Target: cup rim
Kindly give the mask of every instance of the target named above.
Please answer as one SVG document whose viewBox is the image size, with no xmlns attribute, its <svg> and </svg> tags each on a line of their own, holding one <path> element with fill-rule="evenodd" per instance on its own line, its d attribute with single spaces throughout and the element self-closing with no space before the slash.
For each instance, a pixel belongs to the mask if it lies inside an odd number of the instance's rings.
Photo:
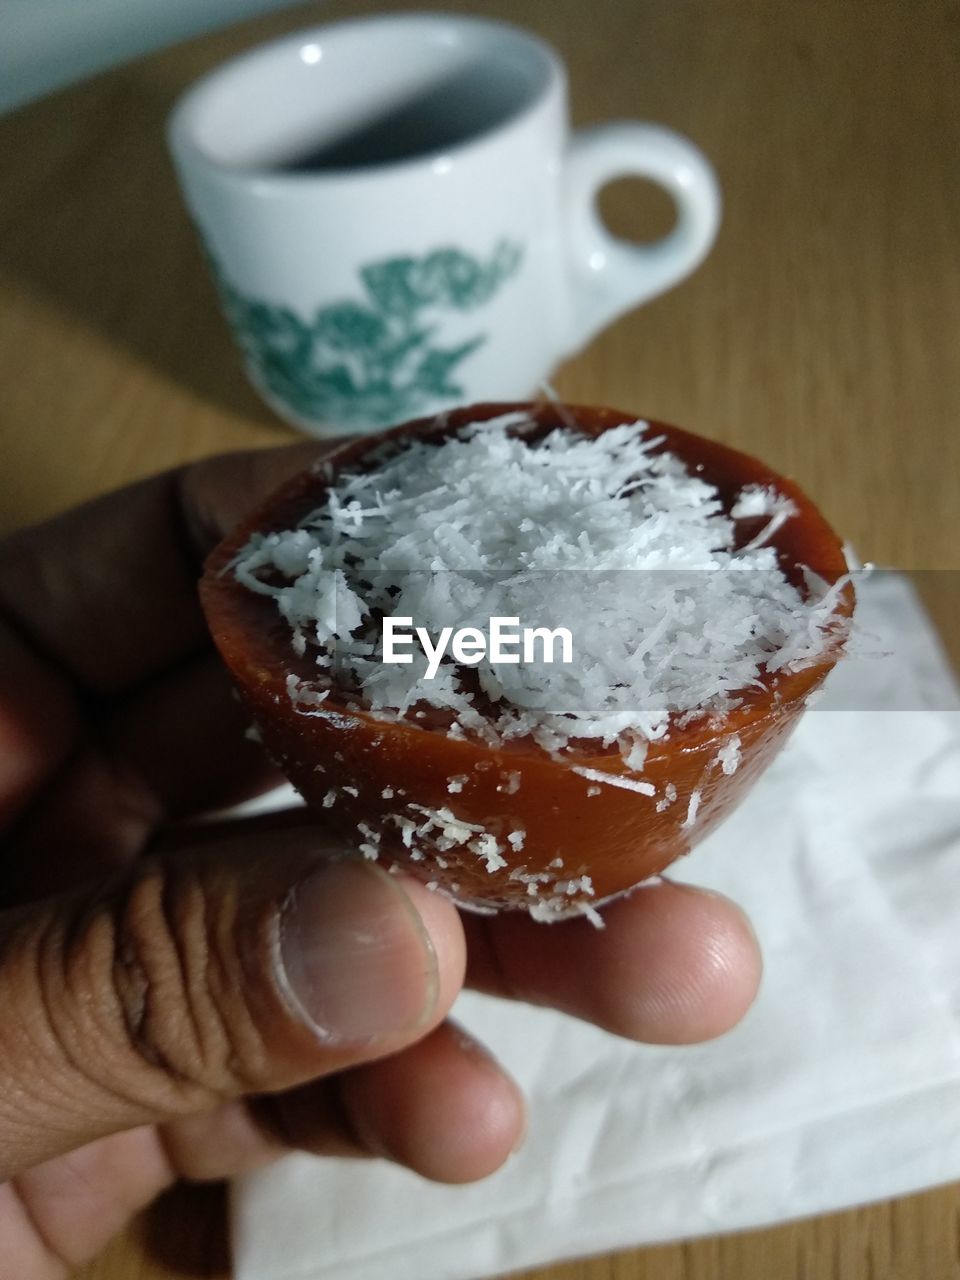
<svg viewBox="0 0 960 1280">
<path fill-rule="evenodd" d="M 565 99 L 567 80 L 565 66 L 558 52 L 540 36 L 512 23 L 466 14 L 427 10 L 368 15 L 310 26 L 258 43 L 221 62 L 190 84 L 175 101 L 167 120 L 167 143 L 175 158 L 188 156 L 224 181 L 246 186 L 255 181 L 259 187 L 292 192 L 322 182 L 376 180 L 432 166 L 440 157 L 458 160 L 522 128 L 557 91 Z M 424 26 L 437 23 L 459 29 L 470 28 L 505 34 L 542 61 L 545 73 L 544 83 L 530 98 L 499 121 L 441 149 L 358 167 L 332 167 L 321 172 L 276 170 L 260 164 L 236 165 L 219 160 L 196 141 L 194 120 L 211 92 L 228 79 L 285 50 L 298 50 L 309 43 L 363 27 Z"/>
</svg>

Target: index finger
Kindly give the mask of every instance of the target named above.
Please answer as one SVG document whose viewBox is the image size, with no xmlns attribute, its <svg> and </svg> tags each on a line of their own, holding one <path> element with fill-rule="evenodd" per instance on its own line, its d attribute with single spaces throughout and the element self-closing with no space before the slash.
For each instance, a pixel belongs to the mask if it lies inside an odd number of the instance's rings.
<svg viewBox="0 0 960 1280">
<path fill-rule="evenodd" d="M 582 918 L 544 925 L 519 912 L 502 912 L 496 916 L 467 915 L 462 918 L 468 943 L 468 985 L 487 992 L 554 1008 L 621 1036 L 646 1043 L 683 1044 L 708 1040 L 732 1028 L 744 1015 L 758 992 L 762 966 L 757 940 L 743 912 L 729 898 L 660 877 L 602 908 L 603 930 Z"/>
<path fill-rule="evenodd" d="M 88 692 L 118 693 L 190 655 L 206 641 L 206 630 L 195 587 L 203 558 L 236 521 L 289 477 L 341 443 L 305 444 L 217 457 L 156 476 L 87 503 L 45 523 L 21 531 L 0 542 L 0 614 L 27 645 Z"/>
</svg>

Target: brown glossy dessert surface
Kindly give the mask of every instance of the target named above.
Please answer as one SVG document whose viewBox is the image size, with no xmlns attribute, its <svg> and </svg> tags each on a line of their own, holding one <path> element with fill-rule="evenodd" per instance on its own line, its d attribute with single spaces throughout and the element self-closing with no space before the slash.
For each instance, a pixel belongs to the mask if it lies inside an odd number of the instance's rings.
<svg viewBox="0 0 960 1280">
<path fill-rule="evenodd" d="M 636 419 L 614 410 L 548 405 L 479 405 L 347 443 L 324 460 L 325 469 L 296 477 L 237 528 L 211 556 L 200 588 L 213 637 L 270 751 L 307 802 L 344 841 L 389 864 L 396 860 L 468 905 L 530 908 L 547 919 L 617 894 L 663 869 L 712 829 L 735 806 L 779 749 L 806 703 L 839 657 L 839 644 L 803 670 L 769 676 L 718 723 L 708 718 L 672 725 L 665 739 L 650 742 L 640 775 L 628 770 L 616 746 L 584 743 L 557 760 L 529 739 L 492 747 L 481 741 L 449 737 L 438 721 L 385 718 L 357 706 L 349 691 L 333 692 L 309 715 L 291 703 L 287 682 L 291 674 L 308 682 L 318 673 L 309 653 L 298 659 L 291 646 L 290 631 L 271 598 L 253 594 L 227 568 L 254 533 L 289 530 L 323 502 L 330 475 L 361 468 L 384 443 L 411 437 L 438 442 L 463 426 L 522 408 L 537 424 L 534 435 L 570 428 L 591 435 Z M 716 487 L 727 510 L 745 485 L 772 486 L 797 509 L 773 538 L 780 570 L 801 590 L 806 567 L 832 585 L 847 571 L 841 543 L 811 502 L 794 484 L 747 455 L 675 428 L 652 422 L 650 432 L 691 471 Z M 601 785 L 575 769 L 652 785 L 653 797 L 616 785 Z M 722 771 L 717 754 L 736 736 L 740 763 L 733 774 Z M 738 544 L 745 545 L 766 522 L 762 517 L 737 521 Z M 493 835 L 498 852 L 490 857 L 477 844 L 477 832 Z M 854 593 L 846 587 L 839 599 L 838 616 L 851 613 Z M 522 848 L 514 849 L 509 835 L 522 832 Z M 423 830 L 410 837 L 411 820 Z"/>
</svg>

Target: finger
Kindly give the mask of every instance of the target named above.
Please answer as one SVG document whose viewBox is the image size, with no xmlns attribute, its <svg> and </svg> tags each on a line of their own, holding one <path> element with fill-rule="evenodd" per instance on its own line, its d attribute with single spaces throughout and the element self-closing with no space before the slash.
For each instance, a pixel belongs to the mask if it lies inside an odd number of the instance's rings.
<svg viewBox="0 0 960 1280">
<path fill-rule="evenodd" d="M 324 453 L 324 447 L 312 444 L 216 458 L 146 480 L 98 499 L 0 542 L 0 607 L 33 648 L 87 689 L 99 692 L 124 690 L 190 653 L 205 640 L 206 632 L 195 589 L 201 560 L 234 523 L 280 483 Z"/>
<path fill-rule="evenodd" d="M 250 1104 L 234 1103 L 166 1126 L 163 1146 L 179 1176 L 203 1181 L 247 1174 L 295 1148 L 321 1156 L 381 1156 L 434 1180 L 455 1183 L 477 1180 L 498 1169 L 520 1142 L 524 1129 L 524 1102 L 517 1086 L 485 1049 L 449 1020 L 398 1054 Z"/>
<path fill-rule="evenodd" d="M 340 1075 L 322 1091 L 316 1084 L 265 1100 L 268 1124 L 290 1145 L 319 1155 L 374 1154 L 405 1166 L 428 1179 L 459 1184 L 484 1178 L 500 1167 L 521 1142 L 525 1125 L 524 1101 L 518 1087 L 483 1047 L 459 1027 L 447 1021 L 422 1040 L 391 1057 L 359 1066 Z"/>
<path fill-rule="evenodd" d="M 604 908 L 605 929 L 597 929 L 583 918 L 544 927 L 516 914 L 464 917 L 470 957 L 468 983 L 482 990 L 552 1007 L 637 1041 L 667 1044 L 690 1043 L 714 1038 L 737 1023 L 752 1003 L 760 982 L 761 960 L 755 937 L 739 907 L 721 896 L 661 879 Z"/>
<path fill-rule="evenodd" d="M 144 851 L 159 829 L 197 815 L 227 808 L 260 794 L 284 780 L 258 743 L 248 738 L 249 717 L 236 698 L 222 664 L 211 654 L 184 663 L 149 682 L 88 733 L 88 741 L 74 752 L 43 791 L 42 798 L 27 808 L 5 840 L 4 905 L 18 904 L 83 884 L 100 874 L 125 866 Z"/>
<path fill-rule="evenodd" d="M 126 866 L 143 850 L 163 811 L 135 773 L 92 746 L 84 744 L 71 757 L 60 774 L 3 841 L 2 907 L 20 906 L 93 881 Z"/>
<path fill-rule="evenodd" d="M 524 1103 L 519 1088 L 490 1054 L 461 1028 L 448 1022 L 428 1037 L 393 1058 L 363 1065 L 346 1073 L 339 1085 L 342 1106 L 351 1128 L 366 1150 L 408 1167 L 426 1178 L 447 1183 L 464 1183 L 484 1178 L 499 1168 L 522 1141 L 525 1125 Z"/>
<path fill-rule="evenodd" d="M 283 780 L 260 746 L 246 737 L 249 718 L 234 696 L 223 665 L 211 654 L 181 665 L 155 678 L 92 729 L 84 746 L 75 750 L 43 792 L 42 799 L 26 809 L 5 842 L 7 868 L 3 882 L 7 902 L 23 902 L 84 883 L 103 871 L 125 865 L 144 850 L 157 828 L 198 814 L 226 808 L 260 793 Z"/>
<path fill-rule="evenodd" d="M 515 1084 L 476 1042 L 448 1021 L 419 1042 L 389 1058 L 267 1099 L 227 1102 L 213 1110 L 173 1122 L 159 1131 L 151 1125 L 99 1140 L 70 1155 L 35 1166 L 0 1188 L 0 1257 L 16 1267 L 17 1276 L 57 1277 L 87 1261 L 141 1209 L 179 1178 L 217 1180 L 247 1174 L 294 1150 L 353 1157 L 386 1156 L 424 1176 L 446 1182 L 466 1182 L 495 1171 L 516 1147 L 523 1133 L 523 1101 Z"/>
<path fill-rule="evenodd" d="M 33 653 L 9 625 L 0 618 L 0 830 L 5 829 L 32 800 L 39 790 L 62 765 L 80 738 L 80 709 L 70 684 Z"/>
<path fill-rule="evenodd" d="M 324 453 L 323 445 L 310 444 L 214 459 L 140 483 L 0 541 L 0 829 L 19 816 L 70 755 L 81 737 L 82 690 L 113 691 L 129 688 L 206 645 L 207 633 L 195 590 L 201 560 L 233 523 L 281 482 Z"/>
<path fill-rule="evenodd" d="M 0 1177 L 112 1132 L 204 1111 L 231 1097 L 279 1090 L 388 1054 L 418 1040 L 442 1019 L 460 987 L 464 962 L 462 929 L 451 905 L 417 884 L 363 863 L 323 859 L 299 837 L 275 835 L 268 847 L 239 844 L 167 860 L 149 859 L 96 894 L 78 894 L 0 917 L 0 1001 L 7 1029 L 0 1038 Z"/>
<path fill-rule="evenodd" d="M 154 1126 L 147 1126 L 93 1142 L 79 1151 L 34 1167 L 0 1186 L 0 1254 L 6 1274 L 27 1280 L 63 1280 L 96 1254 L 138 1212 L 175 1181 L 177 1174 Z"/>
<path fill-rule="evenodd" d="M 113 759 L 135 773 L 156 800 L 166 822 L 235 804 L 284 779 L 270 763 L 261 745 L 247 736 L 251 717 L 234 694 L 232 683 L 217 656 L 207 653 L 164 673 L 130 696 L 104 726 L 101 737 L 102 749 Z"/>
</svg>

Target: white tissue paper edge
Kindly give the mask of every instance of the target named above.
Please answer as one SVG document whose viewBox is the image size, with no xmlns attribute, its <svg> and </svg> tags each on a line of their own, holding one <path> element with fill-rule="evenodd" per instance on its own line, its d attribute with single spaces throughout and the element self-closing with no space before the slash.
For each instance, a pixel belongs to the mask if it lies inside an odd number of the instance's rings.
<svg viewBox="0 0 960 1280">
<path fill-rule="evenodd" d="M 943 1122 L 960 1104 L 960 701 L 950 667 L 908 581 L 886 572 L 859 584 L 859 626 L 880 639 L 873 656 L 842 664 L 831 677 L 826 698 L 806 715 L 787 747 L 739 810 L 670 875 L 725 892 L 745 906 L 759 934 L 766 962 L 761 994 L 741 1026 L 712 1044 L 680 1048 L 633 1045 L 549 1011 L 519 1007 L 468 993 L 457 1002 L 456 1017 L 498 1054 L 531 1099 L 526 1146 L 493 1178 L 464 1188 L 434 1185 L 388 1163 L 293 1156 L 234 1185 L 231 1233 L 237 1280 L 472 1280 L 568 1257 L 782 1221 L 904 1193 L 960 1177 L 960 1125 Z"/>
</svg>

